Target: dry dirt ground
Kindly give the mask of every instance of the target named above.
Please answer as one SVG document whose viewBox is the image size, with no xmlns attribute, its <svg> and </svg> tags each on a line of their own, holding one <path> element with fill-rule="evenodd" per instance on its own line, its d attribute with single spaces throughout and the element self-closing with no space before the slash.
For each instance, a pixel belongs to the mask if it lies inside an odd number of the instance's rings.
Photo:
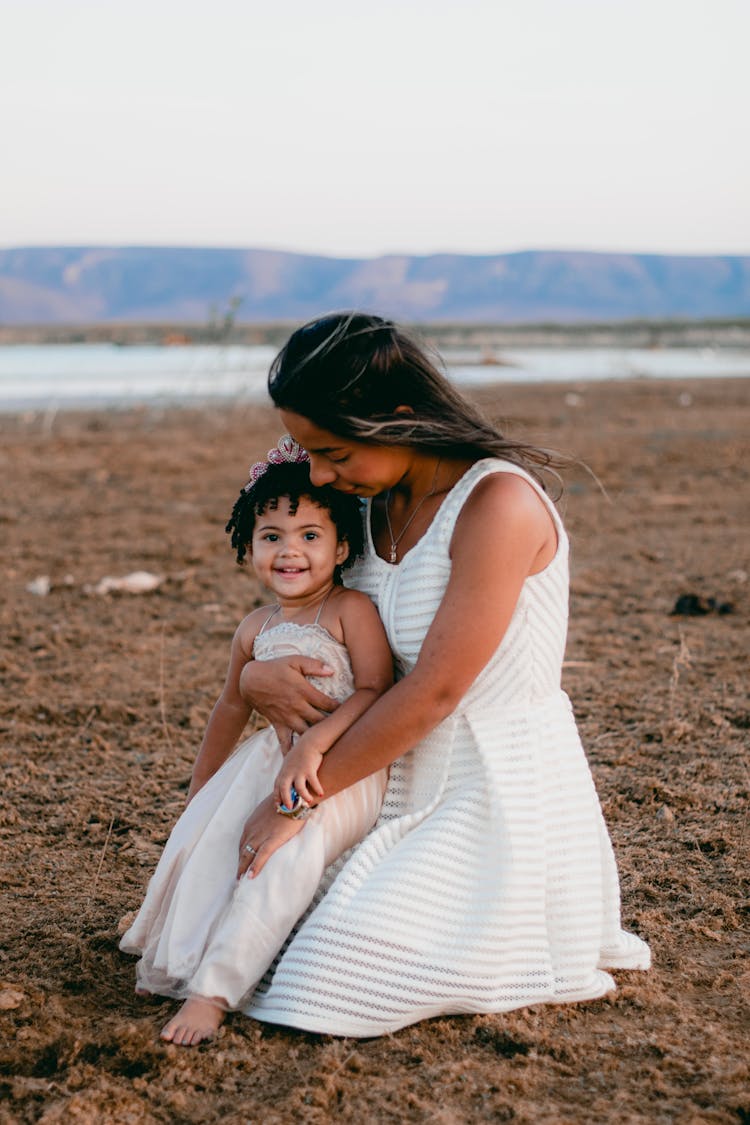
<svg viewBox="0 0 750 1125">
<path fill-rule="evenodd" d="M 649 974 L 618 973 L 619 992 L 598 1002 L 489 1016 L 439 1018 L 381 1039 L 364 1041 L 307 1035 L 231 1016 L 216 1044 L 189 1051 L 160 1043 L 156 1035 L 173 1005 L 133 997 L 133 961 L 117 951 L 117 920 L 134 908 L 183 800 L 194 752 L 219 685 L 234 625 L 260 595 L 254 581 L 235 566 L 222 527 L 249 463 L 266 450 L 279 429 L 270 411 L 244 406 L 0 418 L 2 577 L 0 737 L 3 759 L 1 802 L 0 1121 L 5 1122 L 422 1122 L 748 1122 L 747 1021 L 747 751 L 750 722 L 747 694 L 750 380 L 495 388 L 479 396 L 490 414 L 512 420 L 512 430 L 579 455 L 598 476 L 606 495 L 582 469 L 571 471 L 562 505 L 573 542 L 571 624 L 565 675 L 619 858 L 625 924 L 651 941 L 655 966 Z M 86 590 L 104 577 L 138 570 L 166 577 L 151 595 L 95 594 Z M 683 593 L 731 604 L 731 612 L 673 617 L 674 602 Z M 26 585 L 45 574 L 52 580 L 48 595 L 30 593 Z"/>
</svg>

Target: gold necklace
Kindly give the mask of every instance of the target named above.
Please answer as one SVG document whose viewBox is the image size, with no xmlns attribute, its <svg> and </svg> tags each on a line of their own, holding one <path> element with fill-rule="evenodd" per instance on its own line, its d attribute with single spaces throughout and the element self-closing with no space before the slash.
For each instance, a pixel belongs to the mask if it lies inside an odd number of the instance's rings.
<svg viewBox="0 0 750 1125">
<path fill-rule="evenodd" d="M 442 458 L 438 458 L 431 488 L 419 501 L 398 535 L 394 538 L 389 512 L 389 506 L 391 494 L 390 488 L 386 494 L 385 509 L 385 515 L 387 528 L 390 540 L 390 555 L 389 560 L 390 564 L 397 564 L 397 550 L 398 544 L 413 521 L 425 501 L 436 493 L 437 478 Z"/>
</svg>

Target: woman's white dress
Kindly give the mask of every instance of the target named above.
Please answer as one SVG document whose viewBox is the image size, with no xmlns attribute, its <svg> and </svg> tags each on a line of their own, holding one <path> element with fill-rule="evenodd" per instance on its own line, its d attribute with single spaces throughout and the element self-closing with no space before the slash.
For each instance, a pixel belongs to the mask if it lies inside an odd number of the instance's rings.
<svg viewBox="0 0 750 1125">
<path fill-rule="evenodd" d="M 137 967 L 137 987 L 159 994 L 180 997 L 192 995 L 220 998 L 226 1007 L 239 1008 L 258 983 L 317 891 L 325 870 L 373 826 L 381 807 L 388 771 L 382 770 L 323 803 L 307 820 L 301 832 L 271 858 L 258 878 L 236 880 L 240 837 L 247 817 L 271 791 L 283 759 L 275 733 L 270 727 L 246 739 L 194 797 L 172 831 L 137 916 L 119 944 L 123 951 L 142 955 Z M 317 623 L 302 625 L 282 621 L 255 637 L 254 658 L 266 660 L 297 653 L 321 659 L 332 669 L 333 676 L 311 680 L 322 691 L 341 702 L 355 690 L 348 650 Z"/>
<path fill-rule="evenodd" d="M 451 567 L 449 547 L 456 520 L 470 491 L 489 473 L 513 473 L 529 481 L 549 508 L 559 536 L 556 556 L 544 571 L 526 580 L 508 630 L 494 655 L 453 713 L 407 755 L 393 763 L 379 822 L 348 859 L 329 868 L 309 914 L 242 1010 L 261 1020 L 339 1035 L 376 1036 L 434 1015 L 497 1012 L 543 1002 L 579 1001 L 598 997 L 615 987 L 607 968 L 646 969 L 651 961 L 647 944 L 621 929 L 619 887 L 614 855 L 568 699 L 560 687 L 568 607 L 568 540 L 554 506 L 523 469 L 491 458 L 474 464 L 446 497 L 426 535 L 394 566 L 378 557 L 371 541 L 369 504 L 367 555 L 348 572 L 347 582 L 369 594 L 379 608 L 401 675 L 410 671 L 445 590 Z"/>
</svg>

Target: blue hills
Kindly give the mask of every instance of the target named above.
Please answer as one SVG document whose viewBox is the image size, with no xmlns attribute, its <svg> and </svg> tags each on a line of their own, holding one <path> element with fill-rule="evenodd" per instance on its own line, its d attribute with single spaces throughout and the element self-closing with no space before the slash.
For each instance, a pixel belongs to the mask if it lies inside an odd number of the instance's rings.
<svg viewBox="0 0 750 1125">
<path fill-rule="evenodd" d="M 696 256 L 555 251 L 531 251 L 491 255 L 436 254 L 427 256 L 391 255 L 368 259 L 338 258 L 260 249 L 81 246 L 77 247 L 23 247 L 0 250 L 0 325 L 87 324 L 110 322 L 204 323 L 210 316 L 236 306 L 237 321 L 252 322 L 305 319 L 333 309 L 362 308 L 407 320 L 424 322 L 567 323 L 644 319 L 737 318 L 750 316 L 750 256 Z"/>
</svg>

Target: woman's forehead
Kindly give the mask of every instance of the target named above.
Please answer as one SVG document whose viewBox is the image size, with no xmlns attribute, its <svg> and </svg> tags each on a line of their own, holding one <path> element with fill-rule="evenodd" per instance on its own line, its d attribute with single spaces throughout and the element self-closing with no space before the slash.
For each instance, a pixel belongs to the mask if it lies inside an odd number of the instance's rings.
<svg viewBox="0 0 750 1125">
<path fill-rule="evenodd" d="M 324 453 L 354 444 L 351 440 L 343 437 L 321 427 L 311 420 L 292 411 L 281 409 L 280 414 L 285 425 L 294 438 L 310 453 Z"/>
</svg>

